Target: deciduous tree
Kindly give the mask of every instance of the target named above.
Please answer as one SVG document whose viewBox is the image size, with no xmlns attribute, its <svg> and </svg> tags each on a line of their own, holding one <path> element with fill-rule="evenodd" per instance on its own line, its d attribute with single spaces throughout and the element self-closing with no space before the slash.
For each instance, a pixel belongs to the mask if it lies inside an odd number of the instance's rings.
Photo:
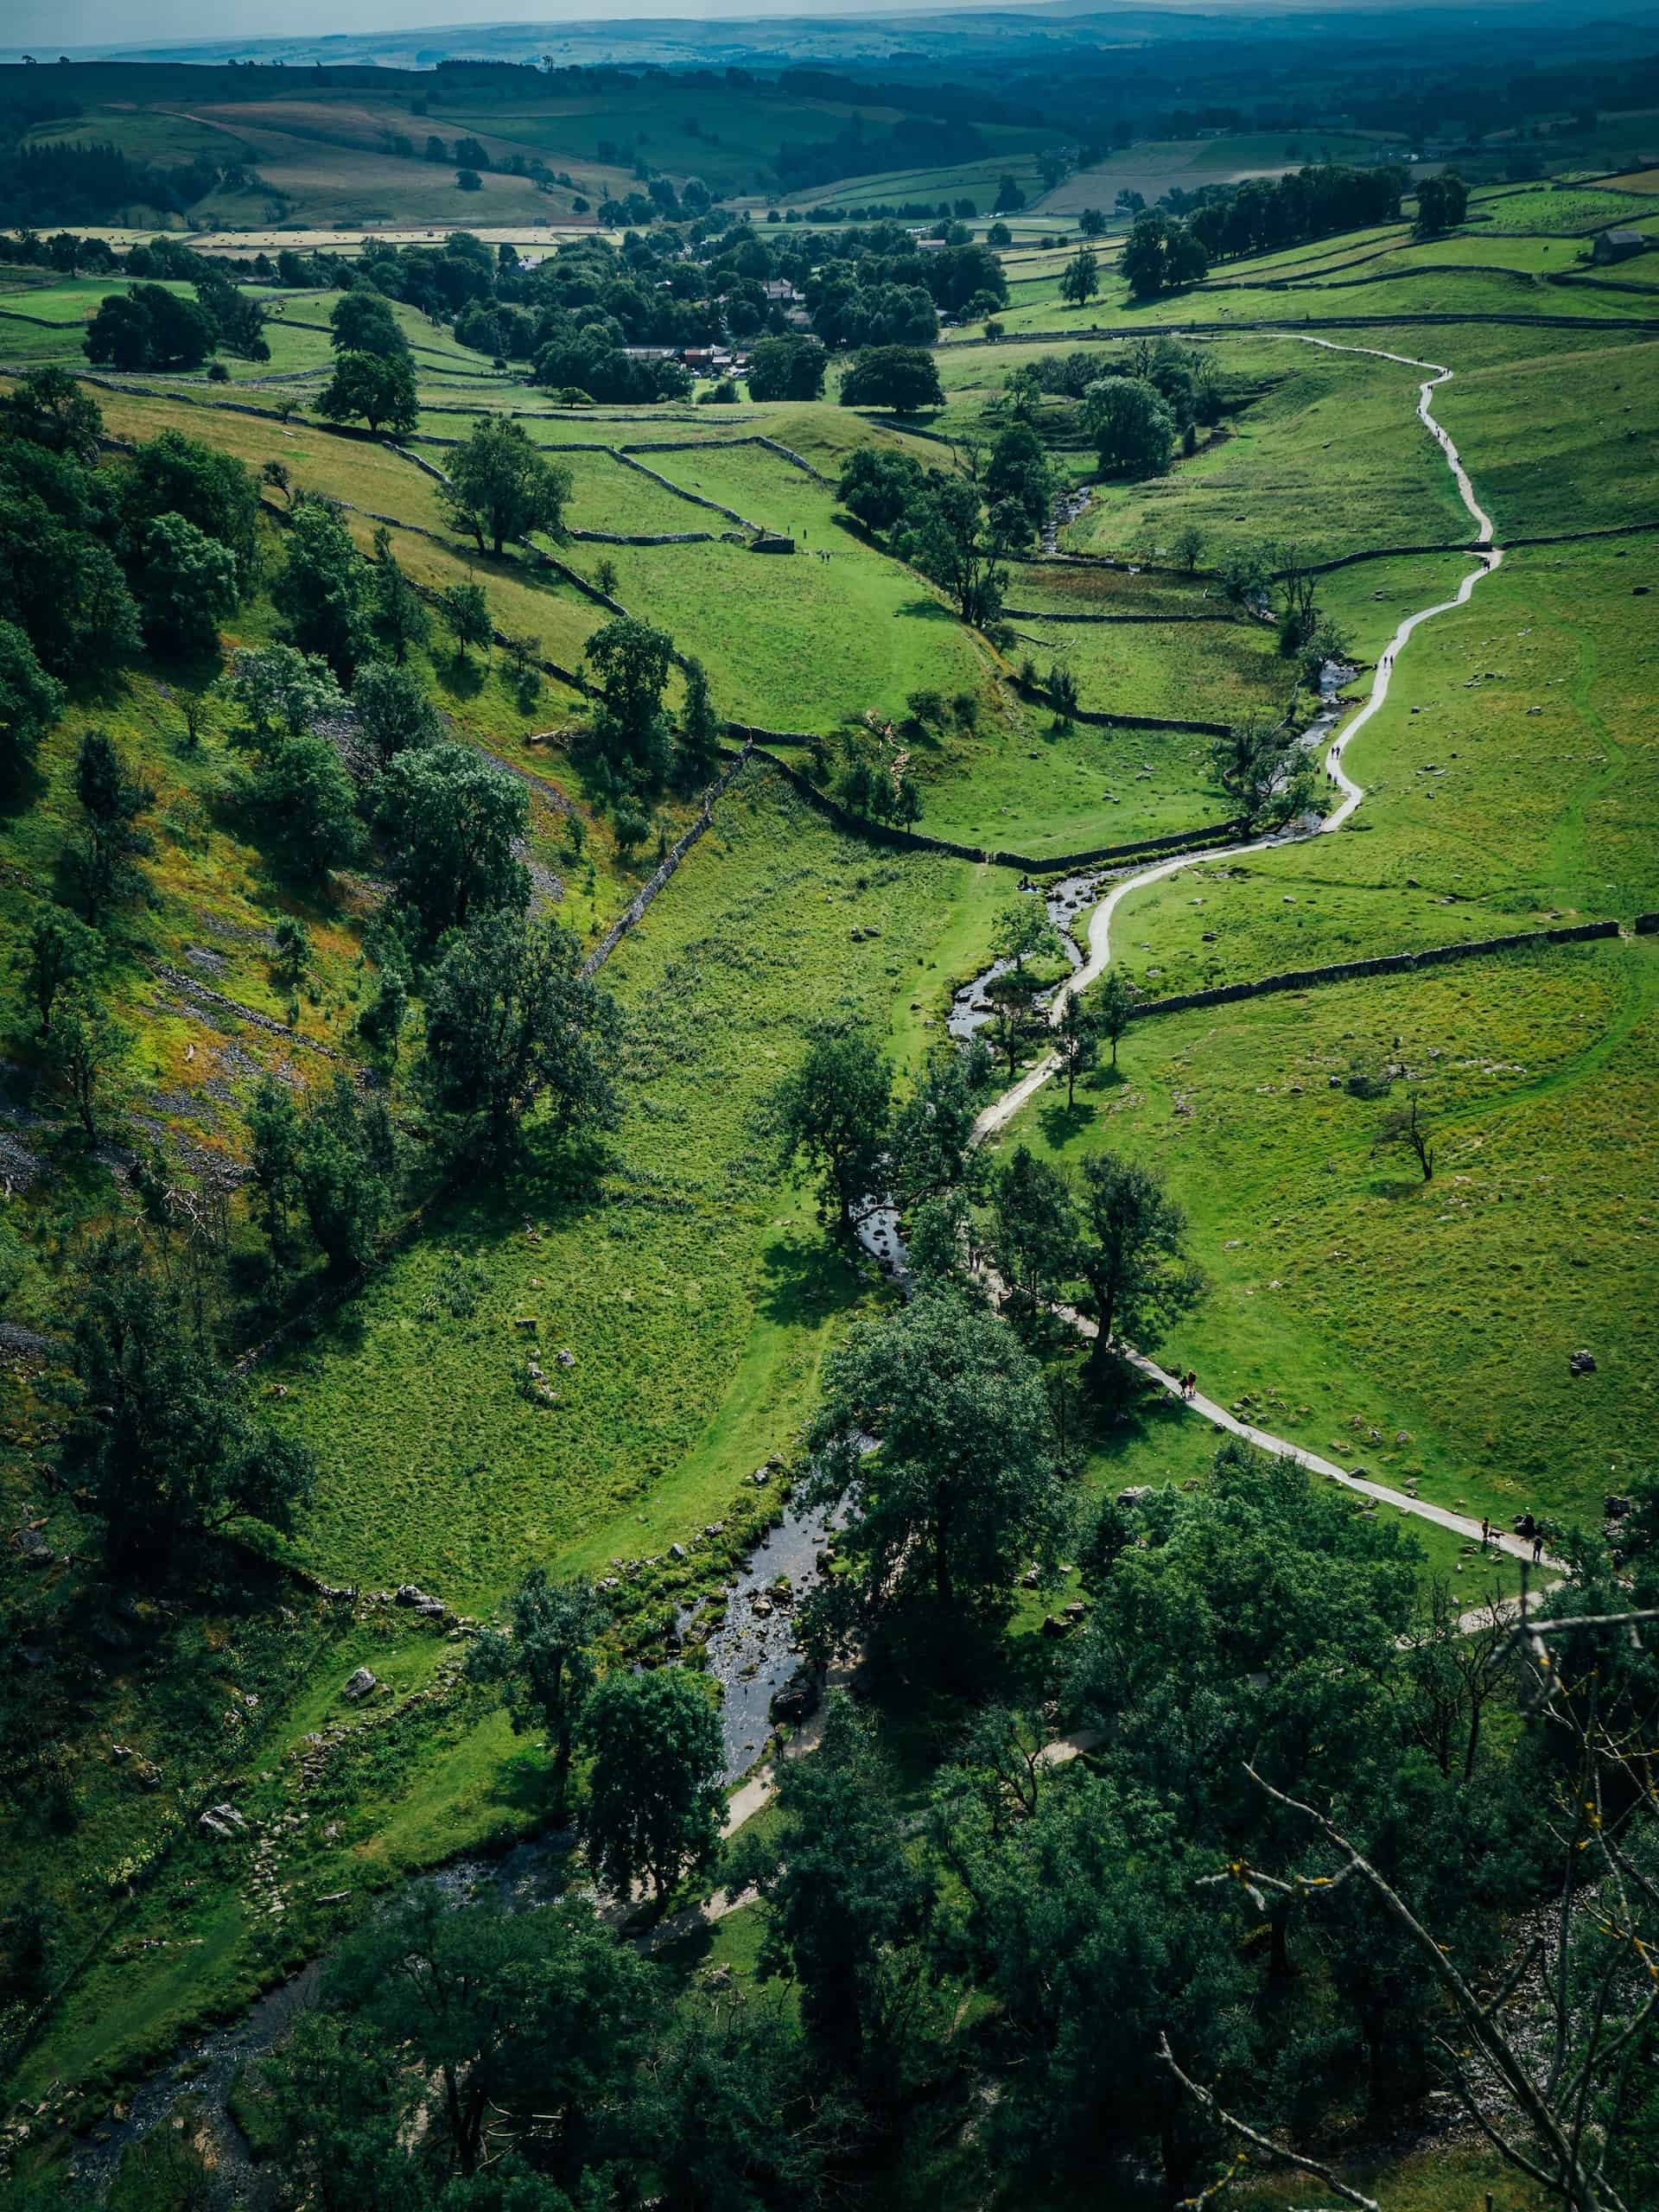
<svg viewBox="0 0 1659 2212">
<path fill-rule="evenodd" d="M 641 1878 L 650 1879 L 659 1907 L 685 1872 L 709 1864 L 719 1849 L 723 1802 L 723 1746 L 720 1717 L 701 1678 L 671 1665 L 640 1675 L 616 1669 L 602 1680 L 588 1700 L 582 1726 L 593 1758 L 583 1827 L 590 1859 L 603 1878 L 625 1897 Z"/>
<path fill-rule="evenodd" d="M 810 1502 L 844 1508 L 847 1522 L 836 1539 L 848 1571 L 814 1605 L 834 1632 L 887 1628 L 907 1616 L 918 1618 L 954 1666 L 964 1662 L 963 1618 L 996 1619 L 1006 1610 L 1016 1570 L 1028 1558 L 1052 1559 L 1065 1524 L 1065 1485 L 1049 1445 L 1050 1425 L 1040 1371 L 1005 1322 L 955 1288 L 929 1288 L 888 1318 L 856 1325 L 824 1362 L 823 1404 L 808 1435 L 813 1470 L 804 1488 Z"/>
<path fill-rule="evenodd" d="M 522 784 L 469 747 L 442 743 L 401 751 L 392 759 L 379 784 L 376 818 L 386 840 L 391 872 L 403 899 L 418 913 L 430 941 L 480 913 L 504 907 L 522 909 L 528 901 L 529 878 L 516 849 L 528 830 L 528 799 Z"/>
<path fill-rule="evenodd" d="M 1079 1171 L 1076 1198 L 1079 1231 L 1076 1267 L 1092 1294 L 1098 1333 L 1090 1363 L 1098 1373 L 1107 1370 L 1118 1332 L 1132 1335 L 1143 1348 L 1154 1344 L 1167 1324 L 1192 1304 L 1203 1290 L 1202 1278 L 1186 1254 L 1186 1217 L 1151 1170 L 1103 1151 L 1084 1159 Z"/>
<path fill-rule="evenodd" d="M 88 1510 L 102 1520 L 111 1565 L 122 1575 L 166 1560 L 179 1543 L 246 1516 L 284 1530 L 315 1478 L 315 1465 L 302 1444 L 251 1418 L 243 1386 L 200 1349 L 176 1294 L 155 1281 L 130 1240 L 111 1236 L 95 1248 L 77 1285 L 73 1362 L 80 1395 L 61 1453 L 66 1484 L 84 1487 Z"/>
<path fill-rule="evenodd" d="M 467 1654 L 467 1672 L 470 1680 L 498 1685 L 516 1733 L 541 1732 L 554 1759 L 549 1815 L 556 1827 L 565 1820 L 569 1777 L 579 1716 L 596 1679 L 593 1649 L 610 1620 L 607 1608 L 588 1584 L 580 1581 L 556 1582 L 539 1567 L 531 1568 L 509 1600 L 507 1630 L 487 1627 L 475 1638 Z"/>
<path fill-rule="evenodd" d="M 540 1098 L 559 1134 L 611 1126 L 618 1113 L 613 1082 L 620 1023 L 613 1001 L 583 973 L 580 944 L 554 922 L 531 924 L 510 908 L 481 911 L 449 944 L 427 981 L 425 1053 L 418 1077 L 423 1092 L 448 1128 L 455 1147 L 499 1158 L 512 1154 L 531 1102 Z"/>
<path fill-rule="evenodd" d="M 398 438 L 414 430 L 420 416 L 412 361 L 406 353 L 353 351 L 338 354 L 331 378 L 316 400 L 317 412 L 333 423 L 364 419 L 372 435 L 384 428 Z"/>
<path fill-rule="evenodd" d="M 505 416 L 480 419 L 466 443 L 447 458 L 448 486 L 441 498 L 450 519 L 474 535 L 480 549 L 500 556 L 506 541 L 538 531 L 557 537 L 573 483 L 569 469 L 551 461 L 533 443 L 521 424 Z"/>
<path fill-rule="evenodd" d="M 858 1207 L 881 1195 L 893 1087 L 893 1068 L 868 1031 L 856 1028 L 842 1034 L 822 1034 L 811 1043 L 798 1069 L 783 1079 L 772 1094 L 771 1109 L 784 1166 L 819 1176 L 819 1219 L 835 1217 L 842 1234 L 851 1234 Z"/>
</svg>

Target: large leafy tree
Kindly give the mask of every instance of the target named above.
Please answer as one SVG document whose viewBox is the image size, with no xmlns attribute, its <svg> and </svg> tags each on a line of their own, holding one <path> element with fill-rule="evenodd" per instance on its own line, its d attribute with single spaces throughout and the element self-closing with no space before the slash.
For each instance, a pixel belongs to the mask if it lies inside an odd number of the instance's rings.
<svg viewBox="0 0 1659 2212">
<path fill-rule="evenodd" d="M 98 461 L 104 422 L 97 404 L 68 371 L 53 363 L 28 372 L 0 401 L 0 428 L 73 460 L 90 464 Z"/>
<path fill-rule="evenodd" d="M 843 376 L 838 397 L 842 406 L 887 409 L 905 416 L 944 404 L 944 394 L 934 358 L 925 346 L 893 345 L 874 346 L 862 353 Z"/>
<path fill-rule="evenodd" d="M 352 691 L 351 706 L 358 733 L 383 769 L 400 753 L 438 743 L 443 736 L 443 723 L 423 684 L 410 668 L 378 658 L 365 663 L 359 668 Z"/>
<path fill-rule="evenodd" d="M 72 1358 L 79 1395 L 63 1447 L 61 1464 L 67 1485 L 84 1492 L 87 1510 L 102 1520 L 111 1565 L 122 1574 L 166 1561 L 179 1543 L 245 1516 L 284 1530 L 315 1477 L 305 1446 L 252 1418 L 244 1389 L 197 1344 L 176 1291 L 154 1280 L 131 1242 L 114 1236 L 98 1245 L 75 1287 L 77 1309 Z"/>
<path fill-rule="evenodd" d="M 253 474 L 234 457 L 170 429 L 140 446 L 121 474 L 118 497 L 123 526 L 136 561 L 135 575 L 143 586 L 148 527 L 159 517 L 179 516 L 228 552 L 234 561 L 237 591 L 245 594 L 258 577 L 258 489 Z"/>
<path fill-rule="evenodd" d="M 366 353 L 390 358 L 407 355 L 409 344 L 387 299 L 368 284 L 356 284 L 341 296 L 330 315 L 331 343 L 336 353 Z"/>
<path fill-rule="evenodd" d="M 913 1090 L 892 1117 L 888 1152 L 888 1182 L 896 1202 L 906 1211 L 960 1192 L 970 1197 L 976 1193 L 982 1176 L 982 1156 L 974 1141 L 976 1103 L 970 1074 L 961 1052 L 952 1046 L 931 1054 Z"/>
<path fill-rule="evenodd" d="M 491 2134 L 531 2139 L 555 2176 L 575 2177 L 609 2135 L 618 2118 L 658 2002 L 652 1968 L 583 1905 L 564 1901 L 532 1912 L 509 1913 L 495 1904 L 455 1906 L 423 1885 L 349 1938 L 325 1980 L 324 2002 L 396 2053 L 410 2109 L 429 2100 L 442 2156 L 463 2177 L 476 2172 L 491 2157 Z"/>
<path fill-rule="evenodd" d="M 1158 2146 L 1170 2187 L 1184 2186 L 1205 2144 L 1202 2132 L 1156 2059 L 1160 2035 L 1166 2032 L 1205 2079 L 1246 2080 L 1257 2057 L 1248 1970 L 1195 1883 L 1215 1862 L 1184 1845 L 1176 1822 L 1154 1794 L 1067 1770 L 1009 1817 L 1006 1804 L 948 1773 L 935 1802 L 933 1832 L 951 1874 L 958 1952 L 996 2002 L 1007 2044 L 1007 2093 L 993 2120 L 994 2155 L 1048 2171 L 1098 2175 L 1103 2159 L 1141 2142 Z"/>
<path fill-rule="evenodd" d="M 452 520 L 473 534 L 480 548 L 500 556 L 506 541 L 538 531 L 557 537 L 573 485 L 569 469 L 549 460 L 516 420 L 491 417 L 477 422 L 467 442 L 449 455 L 447 465 L 448 482 L 442 500 Z"/>
<path fill-rule="evenodd" d="M 1085 246 L 1080 248 L 1062 270 L 1059 283 L 1060 296 L 1071 306 L 1080 308 L 1100 290 L 1099 258 L 1093 251 Z"/>
<path fill-rule="evenodd" d="M 776 1086 L 770 1105 L 784 1165 L 819 1176 L 819 1218 L 835 1217 L 843 1235 L 851 1233 L 859 1206 L 881 1196 L 893 1084 L 893 1068 L 868 1031 L 855 1028 L 843 1033 L 821 1035 L 810 1044 L 799 1067 Z"/>
<path fill-rule="evenodd" d="M 155 803 L 155 790 L 128 774 L 112 741 L 102 731 L 90 730 L 82 736 L 77 760 L 76 790 L 83 809 L 85 828 L 74 860 L 87 920 L 94 923 L 111 905 L 137 894 L 144 880 L 135 862 L 154 850 L 154 838 L 138 820 Z"/>
<path fill-rule="evenodd" d="M 552 922 L 531 924 L 510 907 L 483 912 L 448 943 L 427 982 L 425 1054 L 418 1077 L 425 1096 L 446 1122 L 456 1147 L 501 1157 L 514 1150 L 523 1119 L 538 1096 L 560 1135 L 612 1125 L 618 1111 L 613 1081 L 620 1023 L 613 1001 L 583 973 L 580 944 L 571 933 Z"/>
<path fill-rule="evenodd" d="M 842 1692 L 829 1700 L 822 1735 L 813 1757 L 779 1762 L 779 1826 L 734 1855 L 733 1882 L 758 1887 L 766 1911 L 762 1972 L 788 1974 L 800 1988 L 804 2024 L 822 2059 L 837 2073 L 897 2062 L 918 1961 L 913 1948 L 925 1932 L 934 1900 L 933 1877 L 909 1847 L 896 1791 L 872 1729 Z"/>
<path fill-rule="evenodd" d="M 985 478 L 986 496 L 993 505 L 1011 499 L 1024 513 L 1033 530 L 1040 527 L 1048 514 L 1054 490 L 1054 469 L 1041 440 L 1028 423 L 1015 421 L 1000 435 L 991 451 Z"/>
<path fill-rule="evenodd" d="M 750 398 L 756 402 L 808 401 L 818 399 L 823 394 L 826 362 L 825 348 L 820 340 L 798 334 L 764 337 L 753 346 L 747 380 Z"/>
<path fill-rule="evenodd" d="M 372 435 L 384 428 L 398 437 L 413 431 L 420 417 L 413 364 L 407 352 L 353 351 L 338 355 L 332 377 L 316 401 L 318 413 L 334 422 L 365 421 Z"/>
<path fill-rule="evenodd" d="M 632 617 L 619 617 L 604 625 L 586 642 L 585 657 L 600 695 L 591 728 L 594 750 L 613 776 L 620 781 L 648 789 L 661 782 L 670 759 L 670 728 L 663 702 L 673 653 L 672 640 L 665 632 Z"/>
<path fill-rule="evenodd" d="M 993 1175 L 991 1249 L 999 1274 L 1009 1289 L 1014 1313 L 1032 1322 L 1039 1321 L 1073 1271 L 1078 1229 L 1071 1191 L 1063 1171 L 1020 1144 Z"/>
<path fill-rule="evenodd" d="M 926 480 L 921 466 L 908 454 L 866 446 L 856 447 L 844 462 L 836 488 L 840 503 L 870 531 L 885 531 L 897 524 L 924 493 Z"/>
<path fill-rule="evenodd" d="M 430 939 L 480 913 L 503 907 L 522 909 L 529 899 L 529 877 L 516 852 L 528 829 L 528 801 L 523 785 L 472 748 L 450 742 L 403 750 L 395 756 L 379 782 L 377 818 L 387 844 L 391 872 L 402 896 L 418 914 Z"/>
<path fill-rule="evenodd" d="M 1151 1169 L 1103 1151 L 1084 1159 L 1077 1184 L 1077 1238 L 1075 1270 L 1090 1287 L 1098 1331 L 1091 1362 L 1098 1373 L 1109 1366 L 1114 1339 L 1122 1332 L 1145 1347 L 1156 1343 L 1165 1328 L 1200 1296 L 1204 1280 L 1186 1253 L 1186 1217 Z"/>
<path fill-rule="evenodd" d="M 800 2212 L 825 2202 L 840 2153 L 850 2147 L 850 2115 L 836 2084 L 823 2084 L 814 2055 L 790 2023 L 769 2008 L 742 2006 L 680 2012 L 646 2057 L 629 2111 L 629 2129 L 635 2158 L 675 2212 Z"/>
<path fill-rule="evenodd" d="M 1252 827 L 1277 827 L 1294 818 L 1313 805 L 1319 783 L 1315 757 L 1302 746 L 1300 732 L 1285 723 L 1274 723 L 1263 715 L 1245 719 L 1211 744 L 1211 767 Z"/>
<path fill-rule="evenodd" d="M 176 296 L 157 283 L 140 283 L 126 295 L 108 295 L 87 327 L 84 345 L 88 359 L 96 365 L 108 364 L 120 369 L 197 367 L 213 352 L 219 335 L 215 316 L 198 301 Z"/>
<path fill-rule="evenodd" d="M 309 1109 L 296 1128 L 292 1168 L 294 1183 L 315 1240 L 334 1274 L 346 1274 L 363 1267 L 373 1255 L 377 1234 L 391 1210 L 397 1179 L 397 1142 L 385 1098 L 378 1093 L 362 1097 L 348 1077 L 341 1073 Z"/>
<path fill-rule="evenodd" d="M 1001 612 L 1008 557 L 1029 543 L 1033 529 L 1024 505 L 1007 498 L 987 509 L 979 487 L 967 478 L 928 471 L 923 496 L 909 509 L 894 543 L 901 556 L 940 585 L 956 602 L 963 620 L 979 626 L 995 620 Z"/>
<path fill-rule="evenodd" d="M 597 1870 L 613 1889 L 626 1895 L 642 1878 L 650 1879 L 659 1906 L 686 1872 L 709 1864 L 719 1849 L 723 1800 L 723 1743 L 719 1716 L 702 1680 L 682 1668 L 668 1667 L 639 1675 L 618 1669 L 602 1680 L 588 1701 L 582 1728 L 593 1758 L 583 1826 L 589 1854 Z"/>
<path fill-rule="evenodd" d="M 334 745 L 325 736 L 308 732 L 283 740 L 262 759 L 250 783 L 250 796 L 269 839 L 298 874 L 315 882 L 353 860 L 360 845 L 354 786 Z"/>
<path fill-rule="evenodd" d="M 290 645 L 277 645 L 259 649 L 241 649 L 234 654 L 227 689 L 245 720 L 231 741 L 263 753 L 274 750 L 285 739 L 298 736 L 321 722 L 341 716 L 346 712 L 346 698 L 321 655 L 303 653 Z"/>
<path fill-rule="evenodd" d="M 41 449 L 15 441 L 10 451 L 0 444 L 0 618 L 22 630 L 44 668 L 60 678 L 105 668 L 137 648 L 140 635 L 137 612 L 118 563 L 109 547 L 91 532 L 95 519 L 82 472 Z M 22 456 L 30 456 L 44 467 L 20 467 Z"/>
<path fill-rule="evenodd" d="M 371 633 L 367 568 L 335 510 L 321 501 L 303 499 L 295 505 L 288 531 L 286 561 L 271 587 L 271 600 L 284 620 L 288 642 L 305 652 L 321 656 L 341 680 L 348 682 L 359 660 L 367 652 Z"/>
<path fill-rule="evenodd" d="M 1135 298 L 1143 301 L 1204 278 L 1208 270 L 1208 254 L 1198 236 L 1180 219 L 1168 215 L 1161 209 L 1146 210 L 1136 215 L 1118 264 Z"/>
<path fill-rule="evenodd" d="M 25 992 L 39 1016 L 37 1036 L 43 1039 L 50 1030 L 53 1010 L 60 995 L 78 985 L 89 985 L 103 957 L 103 945 L 97 934 L 65 907 L 45 904 L 37 906 L 30 920 L 24 964 Z"/>
<path fill-rule="evenodd" d="M 539 1567 L 531 1568 L 509 1601 L 507 1629 L 486 1628 L 471 1645 L 466 1669 L 470 1679 L 499 1686 L 516 1733 L 541 1732 L 554 1759 L 550 1815 L 556 1825 L 563 1822 L 566 1813 L 569 1777 L 579 1715 L 596 1679 L 593 1649 L 609 1622 L 608 1611 L 589 1585 L 580 1581 L 556 1582 Z"/>
<path fill-rule="evenodd" d="M 942 1643 L 961 1656 L 964 1616 L 995 1618 L 1007 1606 L 1015 1574 L 1028 1558 L 1052 1559 L 1066 1521 L 1065 1487 L 1051 1445 L 1047 1401 L 1040 1370 L 1007 1325 L 979 1302 L 951 1288 L 927 1289 L 889 1318 L 856 1326 L 825 1362 L 823 1406 L 809 1433 L 815 1469 L 806 1486 L 811 1502 L 843 1506 L 849 1517 L 838 1541 L 849 1566 L 821 1608 L 832 1629 L 881 1627 L 909 1612 L 925 1620 Z"/>
<path fill-rule="evenodd" d="M 482 587 L 474 582 L 447 587 L 439 596 L 440 616 L 455 640 L 457 664 L 466 665 L 470 646 L 486 652 L 493 639 L 493 625 L 486 595 Z"/>
<path fill-rule="evenodd" d="M 714 775 L 720 760 L 719 746 L 722 726 L 712 702 L 707 672 L 700 660 L 690 657 L 685 665 L 685 699 L 679 717 L 672 763 L 672 780 L 677 790 L 687 795 L 701 791 Z"/>
<path fill-rule="evenodd" d="M 233 611 L 239 594 L 235 556 L 181 515 L 170 512 L 158 516 L 145 527 L 139 570 L 143 625 L 149 642 L 162 651 L 181 654 L 209 652 L 217 645 L 219 625 Z"/>
<path fill-rule="evenodd" d="M 1147 380 L 1129 377 L 1108 377 L 1091 384 L 1085 391 L 1082 412 L 1084 429 L 1095 446 L 1101 474 L 1109 476 L 1145 476 L 1160 472 L 1167 461 L 1175 434 L 1175 420 L 1156 387 Z"/>
<path fill-rule="evenodd" d="M 42 669 L 25 632 L 12 622 L 0 620 L 0 781 L 10 783 L 34 758 L 41 741 L 60 715 L 67 696 L 63 686 Z"/>
<path fill-rule="evenodd" d="M 430 620 L 423 603 L 395 558 L 390 531 L 383 524 L 376 530 L 369 588 L 369 622 L 378 641 L 399 665 L 404 661 L 409 647 L 424 643 L 430 632 Z"/>
</svg>

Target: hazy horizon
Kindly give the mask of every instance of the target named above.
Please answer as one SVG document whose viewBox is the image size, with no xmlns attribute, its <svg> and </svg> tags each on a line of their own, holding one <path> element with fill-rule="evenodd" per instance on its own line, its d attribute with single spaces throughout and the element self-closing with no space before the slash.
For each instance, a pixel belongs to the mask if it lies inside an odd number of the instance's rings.
<svg viewBox="0 0 1659 2212">
<path fill-rule="evenodd" d="M 78 58 L 196 45 L 257 48 L 302 41 L 544 24 L 563 29 L 608 22 L 706 22 L 712 25 L 913 16 L 1052 10 L 1065 16 L 1125 11 L 1183 16 L 1270 16 L 1331 11 L 1334 0 L 357 0 L 343 10 L 335 0 L 292 0 L 278 25 L 258 0 L 11 0 L 0 58 L 11 60 L 26 53 L 47 61 L 61 54 Z M 1355 14 L 1420 10 L 1424 0 L 1362 0 Z M 1548 13 L 1551 0 L 1498 0 L 1493 12 L 1509 16 L 1529 4 Z M 1460 14 L 1479 8 L 1483 0 L 1440 0 Z M 1566 0 L 1562 12 L 1573 12 L 1574 0 Z"/>
<path fill-rule="evenodd" d="M 1043 0 L 359 0 L 346 10 L 334 0 L 292 0 L 277 24 L 260 0 L 16 0 L 17 13 L 11 18 L 0 54 L 36 50 L 42 60 L 52 55 L 245 39 L 250 45 L 297 38 L 359 35 L 416 29 L 481 28 L 500 24 L 572 24 L 608 21 L 704 20 L 714 22 L 956 11 L 959 8 L 1041 6 Z M 1206 0 L 1140 0 L 1173 13 L 1202 12 Z"/>
</svg>

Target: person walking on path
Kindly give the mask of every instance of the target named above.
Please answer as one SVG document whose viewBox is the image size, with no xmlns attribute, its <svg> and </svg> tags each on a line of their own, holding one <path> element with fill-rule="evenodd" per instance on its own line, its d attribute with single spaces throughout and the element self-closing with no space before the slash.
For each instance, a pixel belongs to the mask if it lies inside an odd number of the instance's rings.
<svg viewBox="0 0 1659 2212">
<path fill-rule="evenodd" d="M 1183 1376 L 1181 1383 L 1182 1396 L 1189 1402 L 1193 1397 L 1196 1390 L 1196 1370 L 1189 1369 Z"/>
<path fill-rule="evenodd" d="M 1490 1549 L 1491 1529 L 1490 1516 L 1483 1516 L 1481 1526 L 1481 1548 L 1483 1554 Z"/>
<path fill-rule="evenodd" d="M 1544 1539 L 1541 1529 L 1535 1529 L 1533 1536 L 1532 1563 L 1536 1566 L 1541 1562 Z"/>
</svg>

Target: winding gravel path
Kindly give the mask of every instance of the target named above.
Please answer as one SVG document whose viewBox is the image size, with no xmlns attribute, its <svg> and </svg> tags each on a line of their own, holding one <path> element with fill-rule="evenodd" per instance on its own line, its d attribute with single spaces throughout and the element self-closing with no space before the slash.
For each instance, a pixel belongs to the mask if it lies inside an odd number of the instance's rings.
<svg viewBox="0 0 1659 2212">
<path fill-rule="evenodd" d="M 1455 373 L 1450 367 L 1376 348 L 1345 345 L 1309 335 L 1298 341 L 1338 352 L 1369 355 L 1427 372 L 1420 389 L 1417 415 L 1442 450 L 1465 506 L 1476 525 L 1478 564 L 1464 577 L 1454 597 L 1420 609 L 1405 619 L 1379 658 L 1367 699 L 1332 739 L 1325 761 L 1340 794 L 1338 803 L 1312 832 L 1271 835 L 1243 845 L 1200 849 L 1137 871 L 1117 883 L 1090 912 L 1085 962 L 1055 994 L 1049 1010 L 1051 1022 L 1058 1020 L 1067 999 L 1096 981 L 1109 965 L 1111 922 L 1121 904 L 1137 891 L 1179 872 L 1220 858 L 1232 859 L 1337 831 L 1351 817 L 1366 794 L 1342 765 L 1346 747 L 1385 703 L 1398 656 L 1419 626 L 1467 603 L 1476 586 L 1501 565 L 1504 552 L 1492 543 L 1494 525 L 1478 499 L 1453 440 L 1433 414 L 1433 392 Z M 1218 1402 L 1197 1394 L 1185 1403 L 1215 1426 L 1354 1491 L 1478 1542 L 1480 1525 L 1470 1517 L 1389 1489 L 1294 1443 L 1239 1420 Z M 1006 1128 L 1058 1069 L 1058 1055 L 1047 1053 L 977 1117 L 976 1137 L 981 1141 Z M 1179 1380 L 1142 1353 L 1128 1351 L 1132 1365 L 1173 1395 L 1179 1395 Z M 1500 1534 L 1496 1541 L 1512 1556 L 1529 1562 L 1532 1546 L 1519 1537 Z M 1096 1334 L 1095 1325 L 1077 1317 L 1084 1333 Z"/>
</svg>

